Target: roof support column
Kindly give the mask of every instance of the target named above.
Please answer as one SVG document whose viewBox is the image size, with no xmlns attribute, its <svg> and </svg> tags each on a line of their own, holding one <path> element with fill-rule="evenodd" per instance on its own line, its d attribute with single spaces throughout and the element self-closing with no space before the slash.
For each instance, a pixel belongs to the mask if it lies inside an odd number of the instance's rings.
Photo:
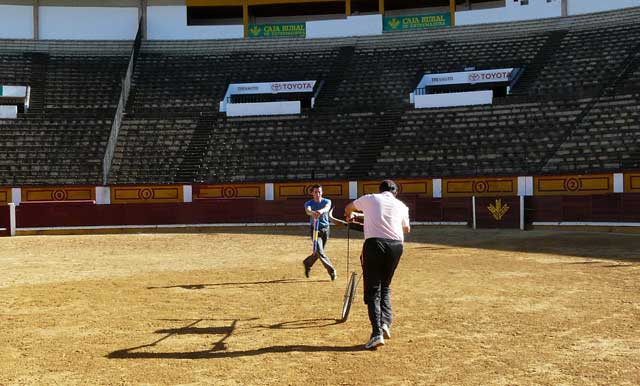
<svg viewBox="0 0 640 386">
<path fill-rule="evenodd" d="M 249 17 L 248 4 L 248 0 L 243 0 L 242 4 L 243 10 L 243 20 L 244 32 L 244 36 L 246 39 L 249 35 Z"/>
<path fill-rule="evenodd" d="M 35 40 L 39 40 L 39 0 L 34 0 L 33 7 L 33 39 Z"/>
<path fill-rule="evenodd" d="M 455 26 L 455 19 L 456 5 L 456 1 L 454 0 L 450 0 L 450 9 L 451 21 L 451 25 L 452 27 Z"/>
</svg>

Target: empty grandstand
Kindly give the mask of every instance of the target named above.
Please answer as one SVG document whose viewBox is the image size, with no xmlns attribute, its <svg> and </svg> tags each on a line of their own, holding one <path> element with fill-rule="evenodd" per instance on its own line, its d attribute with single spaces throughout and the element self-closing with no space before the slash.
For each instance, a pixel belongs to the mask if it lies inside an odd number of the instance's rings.
<svg viewBox="0 0 640 386">
<path fill-rule="evenodd" d="M 461 193 L 470 197 L 479 191 L 449 191 L 443 180 L 513 178 L 527 182 L 547 176 L 561 176 L 564 182 L 586 175 L 607 175 L 603 193 L 633 193 L 638 187 L 634 176 L 640 166 L 640 8 L 494 24 L 455 23 L 465 16 L 448 0 L 419 9 L 410 4 L 383 14 L 398 19 L 416 13 L 440 10 L 449 24 L 441 28 L 414 28 L 409 19 L 406 30 L 388 33 L 380 24 L 380 33 L 317 39 L 302 36 L 267 39 L 178 40 L 153 39 L 152 6 L 142 12 L 136 35 L 119 41 L 0 40 L 0 85 L 28 87 L 28 103 L 16 109 L 17 117 L 0 119 L 0 184 L 22 198 L 6 196 L 5 202 L 29 201 L 21 188 L 37 186 L 91 186 L 111 191 L 101 203 L 117 202 L 116 186 L 184 186 L 180 196 L 173 199 L 191 201 L 195 186 L 250 183 L 264 186 L 317 180 L 357 182 L 390 177 L 434 183 L 421 193 L 433 198 Z M 469 73 L 469 80 L 450 88 L 452 92 L 488 91 L 489 102 L 468 106 L 418 108 L 411 102 L 422 78 L 427 74 Z M 316 15 L 323 7 L 316 5 L 297 16 L 275 8 L 258 10 L 251 25 L 274 20 L 271 13 L 280 13 L 281 21 L 307 23 L 306 30 L 313 30 L 312 23 L 332 19 Z M 236 96 L 229 93 L 231 85 L 279 85 L 305 81 L 311 86 L 306 95 L 275 91 Z M 479 83 L 471 77 L 499 69 L 517 69 L 518 76 L 497 88 Z M 493 2 L 467 2 L 459 7 L 469 11 L 495 12 L 501 8 Z M 289 102 L 299 103 L 295 114 L 265 113 L 265 108 Z M 526 187 L 522 183 L 505 194 L 530 196 L 545 189 Z M 233 116 L 221 106 L 237 104 L 254 116 Z M 207 24 L 206 12 L 189 11 L 194 24 Z M 360 2 L 364 14 L 381 16 L 372 2 Z M 566 0 L 551 5 L 567 13 Z M 556 192 L 560 195 L 574 191 L 564 186 Z M 350 188 L 345 197 L 364 192 Z M 337 9 L 351 17 L 353 9 Z M 518 10 L 508 3 L 503 12 Z M 585 182 L 583 194 L 593 193 Z M 310 137 L 324 139 L 321 143 L 309 141 Z"/>
</svg>

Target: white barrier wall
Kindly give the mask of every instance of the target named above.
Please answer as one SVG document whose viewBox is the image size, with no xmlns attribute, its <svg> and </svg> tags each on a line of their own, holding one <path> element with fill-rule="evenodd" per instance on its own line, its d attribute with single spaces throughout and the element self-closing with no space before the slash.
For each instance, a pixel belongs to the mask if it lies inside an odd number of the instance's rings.
<svg viewBox="0 0 640 386">
<path fill-rule="evenodd" d="M 453 93 L 434 94 L 420 95 L 415 95 L 414 98 L 415 108 L 436 108 L 441 107 L 464 106 L 474 105 L 491 104 L 493 96 L 493 91 L 489 90 L 484 90 L 480 91 L 461 92 Z"/>
<path fill-rule="evenodd" d="M 518 195 L 521 196 L 533 196 L 533 177 L 531 176 L 519 176 L 518 179 Z"/>
<path fill-rule="evenodd" d="M 17 118 L 17 106 L 13 105 L 0 105 L 0 118 L 7 119 L 13 119 Z"/>
<path fill-rule="evenodd" d="M 274 115 L 285 115 L 300 114 L 301 110 L 301 106 L 300 101 L 285 101 L 281 102 L 246 103 L 241 103 L 227 104 L 227 111 L 226 109 L 227 116 L 251 116 Z"/>
<path fill-rule="evenodd" d="M 0 39 L 33 39 L 34 26 L 33 23 L 33 6 L 13 5 L 0 5 Z"/>
<path fill-rule="evenodd" d="M 2 89 L 0 93 L 0 96 L 5 97 L 26 97 L 27 93 L 27 87 L 25 86 L 0 86 Z"/>
<path fill-rule="evenodd" d="M 213 39 L 231 39 L 244 37 L 244 25 L 199 26 L 187 26 L 187 8 L 183 4 L 182 6 L 149 6 L 147 9 L 147 39 L 152 40 L 190 40 Z"/>
<path fill-rule="evenodd" d="M 624 174 L 622 173 L 614 173 L 613 178 L 614 176 L 614 193 L 624 193 Z"/>
<path fill-rule="evenodd" d="M 568 0 L 568 15 L 575 15 L 612 10 L 617 9 L 640 6 L 640 0 L 572 0 Z"/>
<path fill-rule="evenodd" d="M 558 17 L 562 16 L 561 0 L 552 0 L 548 3 L 547 0 L 529 0 L 528 5 L 521 5 L 519 1 L 507 0 L 505 7 L 488 9 L 456 12 L 455 18 L 456 20 L 456 25 L 466 25 L 507 22 L 538 19 L 554 17 Z"/>
<path fill-rule="evenodd" d="M 98 186 L 94 189 L 96 189 L 96 204 L 101 205 L 108 205 L 111 203 L 110 188 L 107 186 Z"/>
<path fill-rule="evenodd" d="M 357 36 L 378 35 L 382 34 L 382 15 L 366 15 L 364 16 L 350 16 L 345 19 L 335 20 L 311 21 L 306 23 L 306 38 L 321 38 L 340 37 Z"/>
<path fill-rule="evenodd" d="M 49 40 L 134 40 L 137 31 L 138 9 L 134 7 L 65 7 L 43 6 L 39 8 L 39 29 L 40 39 Z"/>
</svg>

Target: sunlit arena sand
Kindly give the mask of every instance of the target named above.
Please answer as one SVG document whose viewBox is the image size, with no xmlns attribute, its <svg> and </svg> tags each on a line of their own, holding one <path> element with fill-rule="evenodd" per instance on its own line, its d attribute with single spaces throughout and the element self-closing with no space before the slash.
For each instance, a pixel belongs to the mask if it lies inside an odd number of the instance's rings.
<svg viewBox="0 0 640 386">
<path fill-rule="evenodd" d="M 16 237 L 0 239 L 0 385 L 636 385 L 640 384 L 640 236 L 626 234 L 536 231 L 475 231 L 465 228 L 413 228 L 391 288 L 395 315 L 391 338 L 376 352 L 362 349 L 370 333 L 360 282 L 349 320 L 339 321 L 346 281 L 347 233 L 334 227 L 327 251 L 339 270 L 334 283 L 318 263 L 306 280 L 301 261 L 312 247 L 305 227 L 285 229 L 230 228 L 216 233 Z M 359 272 L 358 252 L 363 240 L 351 237 L 351 268 Z"/>
</svg>

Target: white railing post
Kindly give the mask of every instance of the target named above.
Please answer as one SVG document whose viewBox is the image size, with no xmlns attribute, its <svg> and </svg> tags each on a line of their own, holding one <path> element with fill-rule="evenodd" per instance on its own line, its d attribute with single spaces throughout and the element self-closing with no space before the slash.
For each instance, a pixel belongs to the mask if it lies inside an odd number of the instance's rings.
<svg viewBox="0 0 640 386">
<path fill-rule="evenodd" d="M 525 203 L 524 196 L 522 195 L 519 196 L 520 204 L 520 230 L 524 230 L 525 228 L 525 206 L 524 208 Z"/>
<path fill-rule="evenodd" d="M 10 230 L 10 236 L 13 236 L 12 237 L 16 235 L 16 208 L 15 204 L 11 203 L 8 203 L 9 207 L 10 213 L 9 211 L 10 219 L 10 224 L 9 226 Z"/>
<path fill-rule="evenodd" d="M 476 217 L 476 197 L 474 196 L 472 196 L 472 216 L 473 228 L 474 230 L 477 228 Z"/>
<path fill-rule="evenodd" d="M 272 183 L 266 183 L 265 186 L 265 199 L 266 201 L 270 201 L 274 200 L 274 184 Z"/>
</svg>

